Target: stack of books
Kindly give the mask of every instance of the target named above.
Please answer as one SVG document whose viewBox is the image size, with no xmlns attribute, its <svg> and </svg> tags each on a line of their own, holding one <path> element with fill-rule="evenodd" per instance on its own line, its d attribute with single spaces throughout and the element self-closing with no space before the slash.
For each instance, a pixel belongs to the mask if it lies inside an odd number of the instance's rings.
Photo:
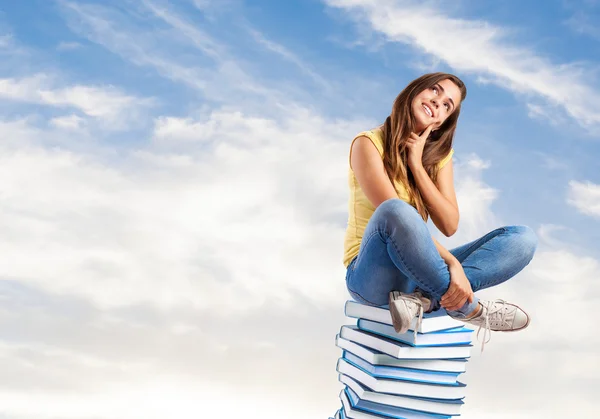
<svg viewBox="0 0 600 419">
<path fill-rule="evenodd" d="M 336 337 L 336 345 L 344 351 L 336 366 L 340 382 L 345 385 L 340 394 L 342 406 L 335 415 L 335 419 L 430 418 L 448 418 L 459 415 L 465 394 L 466 385 L 457 380 L 466 370 L 466 363 L 470 355 L 473 330 L 463 326 L 466 324 L 448 316 L 444 310 L 425 314 L 415 339 L 416 318 L 407 333 L 399 334 L 393 329 L 391 316 L 387 308 L 370 306 L 347 300 L 345 307 L 346 316 L 357 319 L 356 325 L 344 325 Z"/>
</svg>

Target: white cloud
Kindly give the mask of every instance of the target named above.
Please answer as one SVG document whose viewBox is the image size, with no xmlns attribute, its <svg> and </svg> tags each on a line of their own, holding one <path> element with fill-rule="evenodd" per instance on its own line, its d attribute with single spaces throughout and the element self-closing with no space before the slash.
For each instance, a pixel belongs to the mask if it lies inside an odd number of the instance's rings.
<svg viewBox="0 0 600 419">
<path fill-rule="evenodd" d="M 201 122 L 195 121 L 191 118 L 163 117 L 159 117 L 155 122 L 154 138 L 162 141 L 166 140 L 185 141 L 199 141 L 212 138 L 215 133 L 214 124 L 206 124 Z"/>
<path fill-rule="evenodd" d="M 532 95 L 545 100 L 549 107 L 560 106 L 582 126 L 592 128 L 600 125 L 600 99 L 594 98 L 582 102 L 580 97 L 588 97 L 587 92 L 596 90 L 592 82 L 594 73 L 592 69 L 587 70 L 578 63 L 555 64 L 532 49 L 518 45 L 509 39 L 510 31 L 486 21 L 455 18 L 440 13 L 440 8 L 409 1 L 325 0 L 329 6 L 347 10 L 349 18 L 366 23 L 375 31 L 383 33 L 389 41 L 407 44 L 424 54 L 435 56 L 457 71 L 478 75 L 495 84 L 519 94 Z M 422 28 L 444 28 L 444 30 L 426 30 Z"/>
<path fill-rule="evenodd" d="M 546 153 L 537 150 L 534 154 L 538 155 L 542 161 L 541 166 L 547 169 L 552 170 L 568 170 L 570 166 L 564 160 Z"/>
<path fill-rule="evenodd" d="M 58 128 L 74 130 L 80 129 L 84 125 L 85 121 L 83 118 L 77 115 L 72 114 L 70 115 L 50 119 L 50 124 Z"/>
<path fill-rule="evenodd" d="M 82 43 L 76 42 L 72 42 L 62 41 L 57 45 L 56 49 L 59 51 L 70 51 L 79 49 L 83 47 Z"/>
<path fill-rule="evenodd" d="M 266 38 L 262 33 L 254 29 L 250 29 L 249 31 L 251 35 L 257 42 L 268 50 L 280 56 L 285 60 L 290 62 L 297 66 L 303 73 L 307 75 L 318 84 L 321 88 L 329 90 L 331 89 L 331 83 L 325 79 L 314 70 L 311 65 L 310 65 L 284 46 L 271 40 Z"/>
<path fill-rule="evenodd" d="M 7 260 L 0 273 L 4 277 L 16 278 L 46 290 L 84 296 L 102 306 L 115 306 L 145 301 L 164 306 L 179 304 L 194 294 L 194 304 L 226 311 L 256 307 L 271 298 L 289 300 L 296 292 L 323 305 L 343 287 L 343 282 L 325 280 L 342 276 L 341 245 L 345 209 L 346 143 L 335 140 L 350 138 L 363 122 L 327 121 L 298 108 L 292 118 L 280 121 L 247 116 L 237 112 L 214 112 L 207 120 L 191 123 L 214 127 L 206 135 L 212 137 L 211 149 L 196 150 L 192 142 L 180 160 L 188 163 L 163 171 L 163 159 L 148 159 L 158 151 L 144 150 L 139 160 L 134 152 L 124 168 L 107 167 L 93 158 L 64 151 L 35 149 L 0 156 L 0 189 L 5 197 L 1 207 L 5 213 L 0 229 L 9 240 L 0 244 Z M 321 132 L 328 132 L 328 141 L 323 140 Z M 25 263 L 30 258 L 36 258 L 36 264 Z M 21 188 L 27 188 L 28 194 L 18 193 Z"/>
<path fill-rule="evenodd" d="M 574 207 L 580 212 L 587 215 L 595 217 L 600 217 L 600 185 L 589 182 L 570 181 L 569 184 L 569 188 L 567 202 Z"/>
<path fill-rule="evenodd" d="M 113 86 L 96 86 L 74 85 L 63 87 L 55 87 L 56 82 L 50 77 L 41 73 L 33 76 L 19 79 L 13 78 L 0 79 L 0 97 L 16 101 L 68 108 L 76 108 L 88 116 L 102 120 L 111 125 L 104 125 L 108 128 L 122 128 L 125 121 L 129 118 L 134 117 L 140 108 L 147 107 L 153 104 L 153 99 L 140 98 L 122 93 L 119 89 Z"/>
<path fill-rule="evenodd" d="M 557 115 L 555 107 L 550 107 L 546 105 L 542 105 L 538 104 L 529 103 L 527 104 L 528 112 L 528 116 L 533 119 L 539 119 L 543 121 L 547 122 L 554 126 L 556 126 L 565 121 Z"/>
<path fill-rule="evenodd" d="M 12 35 L 8 34 L 5 34 L 0 36 L 0 48 L 6 48 L 12 45 Z"/>
<path fill-rule="evenodd" d="M 158 20 L 168 25 L 171 30 L 157 32 L 139 31 L 135 25 L 138 15 L 99 6 L 62 2 L 64 13 L 68 23 L 72 30 L 136 65 L 152 67 L 163 76 L 191 87 L 203 93 L 206 98 L 224 103 L 249 102 L 257 96 L 273 102 L 285 97 L 277 90 L 256 82 L 242 67 L 239 60 L 234 59 L 220 42 L 197 26 L 168 9 L 149 1 L 143 1 L 143 6 Z M 194 58 L 184 61 L 172 52 L 192 47 L 196 53 L 188 55 Z"/>
</svg>

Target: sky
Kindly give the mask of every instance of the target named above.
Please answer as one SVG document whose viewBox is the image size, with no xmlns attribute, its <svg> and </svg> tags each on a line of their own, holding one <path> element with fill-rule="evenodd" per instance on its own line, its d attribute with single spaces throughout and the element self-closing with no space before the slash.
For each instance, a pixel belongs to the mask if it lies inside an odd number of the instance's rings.
<svg viewBox="0 0 600 419">
<path fill-rule="evenodd" d="M 430 71 L 452 72 L 465 81 L 468 90 L 454 140 L 455 181 L 461 217 L 458 233 L 447 239 L 430 224 L 431 231 L 447 249 L 471 241 L 502 225 L 528 225 L 536 232 L 540 246 L 531 264 L 507 283 L 480 293 L 481 298 L 502 298 L 522 306 L 533 316 L 530 328 L 517 334 L 494 334 L 482 355 L 475 349 L 463 378 L 468 390 L 461 416 L 470 419 L 599 417 L 600 336 L 595 323 L 600 314 L 600 52 L 600 1 L 481 1 L 302 0 L 106 0 L 102 1 L 6 0 L 0 2 L 0 366 L 0 419 L 259 418 L 328 418 L 339 408 L 335 337 L 342 324 L 353 323 L 342 313 L 347 294 L 342 256 L 348 197 L 347 177 L 349 145 L 358 132 L 378 126 L 389 115 L 394 98 L 412 80 Z"/>
</svg>

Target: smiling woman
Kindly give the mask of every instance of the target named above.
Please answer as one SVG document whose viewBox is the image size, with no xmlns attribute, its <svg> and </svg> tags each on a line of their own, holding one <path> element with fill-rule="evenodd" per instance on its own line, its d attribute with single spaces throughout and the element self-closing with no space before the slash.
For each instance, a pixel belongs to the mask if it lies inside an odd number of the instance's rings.
<svg viewBox="0 0 600 419">
<path fill-rule="evenodd" d="M 530 263 L 537 247 L 537 239 L 531 228 L 524 226 L 508 226 L 499 228 L 474 241 L 451 250 L 445 249 L 429 232 L 426 222 L 430 215 L 435 226 L 446 236 L 452 236 L 458 228 L 459 210 L 453 182 L 452 145 L 462 102 L 466 97 L 466 86 L 457 76 L 444 73 L 431 73 L 412 81 L 396 98 L 390 115 L 380 127 L 357 134 L 352 143 L 350 154 L 349 183 L 350 189 L 349 216 L 345 239 L 344 263 L 347 268 L 346 280 L 348 289 L 353 298 L 360 303 L 378 306 L 388 303 L 394 326 L 398 333 L 405 333 L 414 318 L 443 307 L 451 317 L 485 328 L 484 345 L 490 331 L 514 331 L 526 328 L 531 320 L 526 312 L 516 305 L 501 300 L 483 301 L 474 296 L 475 291 L 499 284 L 514 276 Z"/>
</svg>

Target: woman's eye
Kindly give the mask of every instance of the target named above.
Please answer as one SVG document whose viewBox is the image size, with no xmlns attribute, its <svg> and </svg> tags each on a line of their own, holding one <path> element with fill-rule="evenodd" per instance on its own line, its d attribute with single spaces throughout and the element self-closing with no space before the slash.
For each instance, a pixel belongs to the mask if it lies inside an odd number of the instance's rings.
<svg viewBox="0 0 600 419">
<path fill-rule="evenodd" d="M 436 95 L 438 92 L 438 91 L 437 87 L 433 87 L 433 90 Z"/>
<path fill-rule="evenodd" d="M 444 104 L 444 105 L 446 108 L 446 110 L 449 110 L 450 108 L 449 104 L 447 103 Z"/>
</svg>

